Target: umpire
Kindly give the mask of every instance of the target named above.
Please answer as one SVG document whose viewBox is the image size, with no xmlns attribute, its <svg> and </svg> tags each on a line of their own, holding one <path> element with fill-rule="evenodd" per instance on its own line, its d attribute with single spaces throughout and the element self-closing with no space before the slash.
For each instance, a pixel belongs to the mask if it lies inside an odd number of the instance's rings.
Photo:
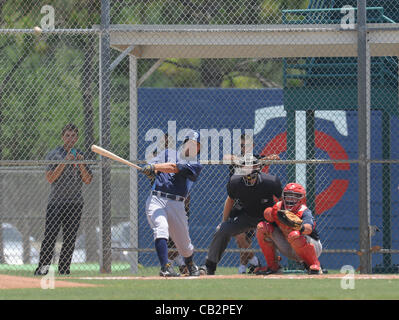
<svg viewBox="0 0 399 320">
<path fill-rule="evenodd" d="M 240 167 L 230 179 L 227 185 L 227 191 L 228 195 L 224 206 L 222 223 L 218 227 L 211 243 L 205 265 L 201 267 L 201 273 L 211 275 L 215 274 L 217 266 L 231 238 L 239 234 L 257 227 L 257 224 L 264 219 L 263 213 L 266 208 L 274 205 L 275 198 L 280 199 L 282 192 L 281 182 L 278 177 L 260 172 L 261 166 L 258 160 L 250 154 L 242 159 Z M 236 200 L 240 202 L 242 209 L 236 217 L 230 219 L 230 213 Z"/>
<path fill-rule="evenodd" d="M 261 160 L 280 160 L 279 156 L 275 154 L 271 154 L 263 157 L 257 154 L 253 154 L 254 146 L 253 136 L 246 134 L 242 134 L 240 138 L 241 145 L 240 143 L 241 152 L 240 156 L 228 155 L 224 155 L 224 160 L 230 160 L 234 162 L 238 160 L 247 154 L 252 154 L 256 159 Z M 246 273 L 247 263 L 249 267 L 248 273 L 252 273 L 258 267 L 260 267 L 260 262 L 256 255 L 252 252 L 240 252 L 240 265 L 238 269 L 239 274 Z M 252 239 L 256 232 L 256 227 L 245 232 L 239 234 L 235 236 L 236 241 L 239 248 L 244 249 L 250 248 L 252 243 Z M 241 214 L 242 206 L 238 200 L 234 204 L 231 212 L 230 213 L 229 218 L 233 218 L 236 216 Z M 237 165 L 231 164 L 233 165 L 229 165 L 229 178 L 234 175 Z"/>
<path fill-rule="evenodd" d="M 62 163 L 60 164 L 50 164 L 46 170 L 46 179 L 51 185 L 51 189 L 47 205 L 44 238 L 41 246 L 39 264 L 33 275 L 46 275 L 51 264 L 57 237 L 60 230 L 62 227 L 63 242 L 60 254 L 58 269 L 59 274 L 64 275 L 70 274 L 70 266 L 74 249 L 81 218 L 83 205 L 82 184 L 90 184 L 92 180 L 92 173 L 89 167 L 83 164 L 70 164 Z M 46 160 L 84 160 L 83 153 L 79 150 L 75 149 L 74 146 L 78 139 L 78 129 L 75 125 L 70 123 L 64 127 L 61 134 L 64 146 L 60 146 L 53 150 L 47 155 Z"/>
</svg>

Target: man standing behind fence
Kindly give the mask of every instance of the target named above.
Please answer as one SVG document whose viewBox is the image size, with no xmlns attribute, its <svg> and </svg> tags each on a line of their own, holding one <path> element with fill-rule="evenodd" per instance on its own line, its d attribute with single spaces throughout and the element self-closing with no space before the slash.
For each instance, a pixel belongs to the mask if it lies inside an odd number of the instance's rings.
<svg viewBox="0 0 399 320">
<path fill-rule="evenodd" d="M 92 180 L 92 173 L 88 165 L 82 164 L 71 164 L 62 163 L 58 164 L 50 164 L 46 170 L 46 178 L 51 185 L 51 190 L 48 201 L 46 215 L 44 238 L 41 246 L 39 264 L 33 275 L 46 275 L 52 262 L 57 236 L 62 227 L 63 243 L 60 254 L 58 269 L 59 274 L 64 275 L 70 274 L 70 266 L 74 249 L 81 218 L 83 206 L 82 183 L 90 184 Z M 47 155 L 46 160 L 84 160 L 83 153 L 73 147 L 78 139 L 78 128 L 73 124 L 67 124 L 63 129 L 61 134 L 64 146 L 60 146 L 53 150 Z"/>
</svg>

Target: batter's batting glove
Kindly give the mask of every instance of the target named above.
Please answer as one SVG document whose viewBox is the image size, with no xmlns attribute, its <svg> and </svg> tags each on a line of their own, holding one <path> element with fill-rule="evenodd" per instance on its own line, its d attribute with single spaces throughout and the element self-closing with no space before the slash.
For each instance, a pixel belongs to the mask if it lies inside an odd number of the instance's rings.
<svg viewBox="0 0 399 320">
<path fill-rule="evenodd" d="M 153 174 L 154 172 L 154 165 L 149 164 L 145 165 L 142 169 L 142 173 L 143 173 L 148 176 Z"/>
<path fill-rule="evenodd" d="M 149 165 L 145 165 L 142 169 L 141 172 L 147 176 L 150 180 L 152 184 L 155 178 L 155 174 L 154 165 L 148 164 Z"/>
</svg>

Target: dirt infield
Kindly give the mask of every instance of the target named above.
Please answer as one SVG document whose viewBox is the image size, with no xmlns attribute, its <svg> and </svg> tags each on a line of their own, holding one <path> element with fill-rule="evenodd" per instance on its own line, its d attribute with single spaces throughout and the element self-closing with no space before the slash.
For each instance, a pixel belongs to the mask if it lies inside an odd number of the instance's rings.
<svg viewBox="0 0 399 320">
<path fill-rule="evenodd" d="M 4 275 L 0 275 L 0 289 L 14 289 L 37 288 L 42 288 L 41 284 L 42 282 L 42 278 L 35 278 L 15 276 Z M 62 288 L 85 287 L 96 287 L 97 285 L 77 283 L 65 281 L 61 281 L 55 278 L 54 283 L 54 288 Z"/>
<path fill-rule="evenodd" d="M 118 277 L 119 276 L 111 277 L 90 277 L 72 278 L 78 280 L 187 280 L 196 279 L 200 280 L 207 279 L 339 279 L 343 278 L 346 274 L 328 274 L 318 275 L 296 274 L 285 274 L 262 276 L 239 274 L 235 275 L 218 275 L 206 276 L 194 277 L 184 276 L 180 277 L 168 278 L 157 276 L 146 276 L 136 277 L 132 276 L 122 277 L 124 276 Z M 355 279 L 358 280 L 363 279 L 367 280 L 369 279 L 384 280 L 399 279 L 399 274 L 380 274 L 376 275 L 370 274 L 355 274 Z"/>
</svg>

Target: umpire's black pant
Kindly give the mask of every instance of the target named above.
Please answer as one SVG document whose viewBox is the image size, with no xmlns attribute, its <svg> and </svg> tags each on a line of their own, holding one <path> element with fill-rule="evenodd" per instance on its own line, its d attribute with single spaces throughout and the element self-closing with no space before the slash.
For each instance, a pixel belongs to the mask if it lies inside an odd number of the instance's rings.
<svg viewBox="0 0 399 320">
<path fill-rule="evenodd" d="M 207 257 L 206 266 L 212 270 L 216 270 L 216 264 L 220 261 L 225 250 L 232 237 L 249 230 L 257 227 L 257 224 L 263 219 L 249 216 L 243 212 L 241 214 L 222 223 L 219 228 L 216 232 L 211 243 L 209 248 Z"/>
<path fill-rule="evenodd" d="M 51 203 L 47 206 L 44 239 L 41 245 L 39 264 L 39 268 L 43 266 L 51 264 L 57 237 L 60 230 L 62 228 L 63 243 L 61 248 L 58 269 L 59 272 L 64 272 L 69 271 L 70 265 L 72 260 L 72 256 L 74 251 L 77 234 L 79 227 L 82 213 L 83 203 Z"/>
</svg>

